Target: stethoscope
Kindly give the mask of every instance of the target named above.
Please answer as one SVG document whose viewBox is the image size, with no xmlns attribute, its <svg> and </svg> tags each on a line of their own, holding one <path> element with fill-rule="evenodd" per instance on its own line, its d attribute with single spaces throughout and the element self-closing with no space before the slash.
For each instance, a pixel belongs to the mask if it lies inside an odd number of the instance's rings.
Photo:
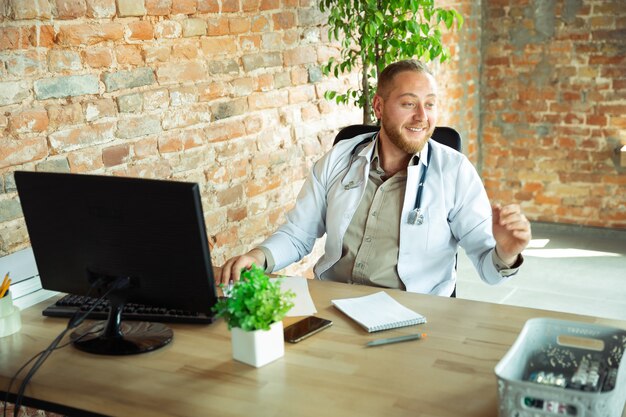
<svg viewBox="0 0 626 417">
<path fill-rule="evenodd" d="M 427 142 L 428 150 L 426 164 L 424 165 L 418 186 L 415 204 L 414 208 L 409 213 L 407 219 L 407 223 L 411 225 L 422 225 L 424 222 L 424 216 L 421 207 L 421 203 L 425 181 L 432 153 L 430 142 Z M 348 168 L 341 181 L 343 183 L 352 165 L 356 155 L 363 145 L 368 143 L 376 138 L 376 135 L 371 138 L 368 138 L 362 141 L 354 147 L 351 153 Z M 364 180 L 360 179 L 358 183 L 351 181 L 344 185 L 344 190 L 348 190 L 356 188 L 362 184 Z"/>
</svg>

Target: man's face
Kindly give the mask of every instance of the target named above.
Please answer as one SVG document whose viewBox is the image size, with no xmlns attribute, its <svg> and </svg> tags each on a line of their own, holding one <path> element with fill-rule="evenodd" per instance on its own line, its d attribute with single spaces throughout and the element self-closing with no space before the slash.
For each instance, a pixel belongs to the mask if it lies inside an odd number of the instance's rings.
<svg viewBox="0 0 626 417">
<path fill-rule="evenodd" d="M 409 154 L 415 154 L 422 150 L 435 128 L 438 114 L 436 98 L 437 86 L 435 80 L 430 74 L 411 71 L 404 71 L 395 76 L 386 92 L 382 92 L 387 98 L 376 95 L 374 99 L 374 108 L 377 118 L 381 120 L 381 140 L 390 142 L 401 150 Z"/>
</svg>

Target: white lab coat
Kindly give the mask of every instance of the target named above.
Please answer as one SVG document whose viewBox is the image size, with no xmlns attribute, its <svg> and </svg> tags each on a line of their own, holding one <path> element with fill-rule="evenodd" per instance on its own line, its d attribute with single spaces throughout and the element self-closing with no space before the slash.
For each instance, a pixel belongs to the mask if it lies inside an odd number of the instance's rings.
<svg viewBox="0 0 626 417">
<path fill-rule="evenodd" d="M 456 283 L 455 256 L 458 244 L 463 247 L 483 280 L 491 285 L 507 280 L 495 267 L 492 259 L 495 243 L 492 233 L 491 208 L 485 189 L 475 169 L 464 155 L 431 139 L 422 152 L 419 164 L 408 167 L 405 196 L 401 217 L 398 269 L 398 275 L 409 292 L 425 293 L 448 296 L 453 292 Z M 374 134 L 368 133 L 340 142 L 315 163 L 299 194 L 295 206 L 287 215 L 287 222 L 260 245 L 271 252 L 275 262 L 274 270 L 278 270 L 298 261 L 311 252 L 316 239 L 326 234 L 325 252 L 313 269 L 317 279 L 341 257 L 343 237 L 357 208 L 366 187 L 374 145 L 372 141 L 351 158 L 351 152 L 362 140 Z M 422 225 L 407 224 L 408 214 L 414 207 L 419 180 L 426 161 L 429 148 L 432 152 L 422 194 L 421 207 L 425 217 Z M 345 189 L 351 181 L 354 188 Z"/>
</svg>

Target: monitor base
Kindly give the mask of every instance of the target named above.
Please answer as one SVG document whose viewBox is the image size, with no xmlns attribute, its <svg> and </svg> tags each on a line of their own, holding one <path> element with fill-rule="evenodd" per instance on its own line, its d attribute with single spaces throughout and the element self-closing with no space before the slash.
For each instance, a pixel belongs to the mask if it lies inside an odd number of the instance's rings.
<svg viewBox="0 0 626 417">
<path fill-rule="evenodd" d="M 70 335 L 70 339 L 75 347 L 80 350 L 94 354 L 109 355 L 129 355 L 147 352 L 163 347 L 172 341 L 173 337 L 173 333 L 170 328 L 161 323 L 147 322 L 121 322 L 119 328 L 121 336 L 108 337 L 104 335 L 104 331 L 106 322 L 101 321 L 94 323 L 87 323 L 80 326 Z"/>
</svg>

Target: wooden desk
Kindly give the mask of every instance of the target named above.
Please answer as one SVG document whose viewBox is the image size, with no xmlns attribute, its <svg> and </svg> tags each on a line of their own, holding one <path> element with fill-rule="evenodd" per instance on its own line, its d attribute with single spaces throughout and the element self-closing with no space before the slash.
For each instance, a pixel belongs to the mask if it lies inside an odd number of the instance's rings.
<svg viewBox="0 0 626 417">
<path fill-rule="evenodd" d="M 332 327 L 298 344 L 287 344 L 284 358 L 258 369 L 231 360 L 230 336 L 223 321 L 210 325 L 172 325 L 175 334 L 173 343 L 157 351 L 136 356 L 112 357 L 92 355 L 67 347 L 53 353 L 32 380 L 26 392 L 31 405 L 53 409 L 59 405 L 89 412 L 120 416 L 357 416 L 377 416 L 484 417 L 497 416 L 497 386 L 494 367 L 513 343 L 528 318 L 549 317 L 605 324 L 626 329 L 626 322 L 464 300 L 388 291 L 397 301 L 427 316 L 428 324 L 370 335 L 331 305 L 330 299 L 365 295 L 379 290 L 375 288 L 316 281 L 308 281 L 320 317 L 333 319 Z M 22 311 L 23 327 L 20 333 L 0 339 L 0 390 L 6 390 L 10 377 L 30 357 L 47 346 L 63 327 L 66 320 L 41 317 L 40 313 L 47 302 Z M 417 331 L 428 332 L 428 339 L 366 349 L 365 342 L 376 338 L 397 336 Z"/>
</svg>

